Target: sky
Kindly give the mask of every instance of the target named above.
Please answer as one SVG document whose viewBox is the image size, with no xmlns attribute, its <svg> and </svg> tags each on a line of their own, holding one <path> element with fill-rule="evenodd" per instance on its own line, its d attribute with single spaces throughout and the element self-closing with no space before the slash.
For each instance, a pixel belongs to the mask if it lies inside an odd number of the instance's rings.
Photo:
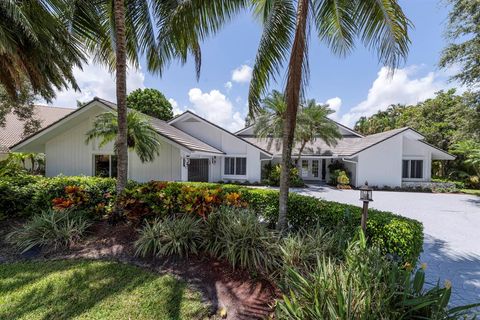
<svg viewBox="0 0 480 320">
<path fill-rule="evenodd" d="M 442 49 L 448 44 L 444 37 L 449 7 L 445 6 L 445 0 L 400 0 L 400 4 L 406 15 L 414 25 L 409 34 L 411 41 L 408 59 L 390 76 L 387 69 L 379 63 L 375 53 L 366 49 L 359 42 L 353 53 L 344 58 L 335 57 L 324 44 L 318 41 L 312 31 L 309 53 L 310 79 L 306 94 L 306 98 L 313 98 L 320 103 L 327 103 L 336 112 L 330 117 L 352 128 L 359 116 L 368 116 L 395 103 L 413 104 L 434 96 L 436 91 L 457 86 L 447 80 L 456 70 L 440 70 L 437 65 Z M 243 128 L 245 117 L 248 111 L 247 100 L 251 72 L 261 34 L 261 25 L 251 17 L 251 13 L 246 12 L 233 19 L 220 33 L 202 43 L 202 69 L 200 79 L 196 79 L 194 64 L 192 58 L 184 65 L 173 63 L 160 78 L 156 75 L 149 74 L 143 61 L 139 70 L 129 69 L 127 80 L 127 87 L 129 92 L 138 88 L 154 88 L 160 90 L 171 101 L 175 114 L 190 110 L 233 132 Z M 91 63 L 80 69 L 73 70 L 82 92 L 70 90 L 58 92 L 57 99 L 51 104 L 63 107 L 75 107 L 77 100 L 85 102 L 96 96 L 115 102 L 115 84 L 113 76 L 102 66 Z M 285 86 L 283 73 L 269 88 L 282 90 Z"/>
</svg>

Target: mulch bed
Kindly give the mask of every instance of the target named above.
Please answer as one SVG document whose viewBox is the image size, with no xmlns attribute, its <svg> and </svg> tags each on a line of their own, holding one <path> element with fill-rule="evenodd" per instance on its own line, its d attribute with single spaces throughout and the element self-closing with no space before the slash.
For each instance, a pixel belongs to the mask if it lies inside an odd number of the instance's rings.
<svg viewBox="0 0 480 320">
<path fill-rule="evenodd" d="M 179 258 L 159 259 L 142 259 L 134 255 L 133 243 L 137 236 L 137 232 L 132 226 L 125 224 L 118 224 L 113 226 L 105 222 L 98 223 L 93 226 L 91 234 L 81 243 L 63 251 L 49 252 L 39 251 L 24 255 L 15 252 L 11 246 L 4 242 L 5 235 L 11 230 L 13 224 L 4 222 L 0 223 L 0 263 L 28 260 L 61 259 L 99 259 L 112 260 L 132 264 L 149 269 L 160 274 L 168 273 L 173 274 L 189 283 L 192 287 L 202 292 L 205 301 L 212 306 L 212 318 L 216 318 L 217 311 L 223 309 L 227 311 L 227 319 L 261 319 L 268 318 L 272 313 L 274 301 L 279 294 L 278 290 L 268 280 L 254 279 L 246 271 L 233 270 L 228 263 L 203 256 L 191 256 L 187 259 Z"/>
</svg>

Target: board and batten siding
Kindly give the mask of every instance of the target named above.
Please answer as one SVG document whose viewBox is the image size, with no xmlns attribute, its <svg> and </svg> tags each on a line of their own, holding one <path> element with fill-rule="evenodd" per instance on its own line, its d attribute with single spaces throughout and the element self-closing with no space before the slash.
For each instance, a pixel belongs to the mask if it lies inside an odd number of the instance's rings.
<svg viewBox="0 0 480 320">
<path fill-rule="evenodd" d="M 85 144 L 85 134 L 92 126 L 94 114 L 88 120 L 74 126 L 51 139 L 45 144 L 46 162 L 46 176 L 52 177 L 60 174 L 70 176 L 82 175 L 91 176 L 94 172 L 93 164 L 95 154 L 113 154 L 113 142 L 102 148 L 98 148 L 95 143 Z M 129 151 L 129 178 L 141 182 L 153 180 L 181 180 L 181 163 L 180 150 L 167 142 L 162 141 L 159 155 L 152 162 L 142 163 L 134 151 Z"/>
<path fill-rule="evenodd" d="M 225 152 L 225 157 L 247 157 L 247 172 L 246 176 L 232 176 L 224 175 L 224 157 L 217 155 L 217 164 L 211 167 L 213 174 L 209 174 L 212 181 L 225 180 L 247 180 L 253 182 L 261 181 L 261 172 L 260 151 L 255 147 L 227 132 L 214 126 L 194 118 L 176 122 L 172 124 L 179 129 L 216 148 Z"/>
</svg>

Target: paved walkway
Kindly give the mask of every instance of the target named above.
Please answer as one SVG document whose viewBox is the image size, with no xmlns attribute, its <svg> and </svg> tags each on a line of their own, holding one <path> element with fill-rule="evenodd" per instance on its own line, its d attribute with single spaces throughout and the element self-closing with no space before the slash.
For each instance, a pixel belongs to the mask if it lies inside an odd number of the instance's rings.
<svg viewBox="0 0 480 320">
<path fill-rule="evenodd" d="M 373 201 L 369 207 L 381 210 L 393 212 L 403 216 L 415 219 L 423 223 L 425 237 L 423 251 L 419 261 L 427 263 L 427 280 L 435 284 L 439 278 L 442 285 L 445 280 L 451 281 L 453 288 L 451 303 L 455 305 L 480 302 L 480 197 L 461 194 L 443 194 L 373 191 Z M 310 186 L 310 188 L 302 189 L 292 189 L 296 192 L 328 200 L 360 206 L 359 191 L 351 190 L 339 190 L 324 186 Z"/>
</svg>

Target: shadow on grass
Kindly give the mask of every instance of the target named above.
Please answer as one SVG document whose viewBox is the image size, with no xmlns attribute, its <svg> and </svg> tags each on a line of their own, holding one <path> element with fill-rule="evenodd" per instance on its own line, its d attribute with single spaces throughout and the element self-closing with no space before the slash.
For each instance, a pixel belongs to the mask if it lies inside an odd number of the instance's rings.
<svg viewBox="0 0 480 320">
<path fill-rule="evenodd" d="M 171 277 L 160 277 L 134 267 L 114 263 L 83 261 L 54 261 L 52 262 L 37 262 L 0 265 L 0 302 L 2 302 L 1 296 L 7 297 L 0 305 L 0 319 L 34 318 L 47 319 L 69 319 L 81 315 L 87 315 L 93 318 L 108 318 L 112 317 L 135 318 L 182 319 L 182 302 L 189 304 L 195 299 L 184 299 L 186 284 Z M 108 299 L 108 305 L 97 306 Z M 192 312 L 196 310 L 193 306 Z"/>
</svg>

